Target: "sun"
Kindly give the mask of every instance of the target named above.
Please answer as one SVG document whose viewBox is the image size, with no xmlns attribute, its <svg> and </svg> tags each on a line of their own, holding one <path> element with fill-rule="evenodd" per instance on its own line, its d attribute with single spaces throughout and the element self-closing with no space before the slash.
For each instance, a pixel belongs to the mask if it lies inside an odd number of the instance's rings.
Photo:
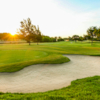
<svg viewBox="0 0 100 100">
<path fill-rule="evenodd" d="M 9 33 L 14 36 L 16 33 L 12 32 L 13 33 Z"/>
</svg>

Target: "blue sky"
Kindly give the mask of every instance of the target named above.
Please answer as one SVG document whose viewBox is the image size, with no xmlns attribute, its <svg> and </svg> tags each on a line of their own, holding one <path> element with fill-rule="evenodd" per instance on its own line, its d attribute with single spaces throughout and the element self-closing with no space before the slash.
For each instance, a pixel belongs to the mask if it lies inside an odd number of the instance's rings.
<svg viewBox="0 0 100 100">
<path fill-rule="evenodd" d="M 20 28 L 20 21 L 24 20 L 22 19 L 26 19 L 29 17 L 34 25 L 39 25 L 42 34 L 50 36 L 59 36 L 66 37 L 71 36 L 75 34 L 82 36 L 83 34 L 87 34 L 86 32 L 89 27 L 91 26 L 95 26 L 99 27 L 100 25 L 100 0 L 0 0 L 0 32 L 11 32 L 9 33 L 15 34 L 17 29 Z"/>
<path fill-rule="evenodd" d="M 84 11 L 88 11 L 95 10 L 99 8 L 100 8 L 100 0 L 59 0 L 60 3 L 61 1 L 61 6 L 66 7 L 66 8 L 69 7 L 69 9 L 75 10 L 78 11 L 82 11 L 80 10 Z"/>
</svg>

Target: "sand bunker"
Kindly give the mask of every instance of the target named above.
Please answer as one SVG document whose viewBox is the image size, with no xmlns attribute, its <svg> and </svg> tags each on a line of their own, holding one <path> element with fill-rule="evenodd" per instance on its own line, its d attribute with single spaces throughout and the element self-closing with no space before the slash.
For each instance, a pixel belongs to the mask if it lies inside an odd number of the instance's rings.
<svg viewBox="0 0 100 100">
<path fill-rule="evenodd" d="M 50 90 L 59 89 L 66 86 L 70 85 L 71 81 L 74 80 L 81 78 L 83 78 L 96 75 L 100 75 L 100 57 L 89 56 L 79 55 L 64 55 L 67 57 L 71 60 L 70 62 L 62 64 L 46 64 L 32 65 L 23 69 L 20 71 L 13 73 L 0 73 L 0 91 L 3 92 L 9 92 L 13 93 L 17 92 L 22 93 L 41 92 L 44 92 Z"/>
</svg>

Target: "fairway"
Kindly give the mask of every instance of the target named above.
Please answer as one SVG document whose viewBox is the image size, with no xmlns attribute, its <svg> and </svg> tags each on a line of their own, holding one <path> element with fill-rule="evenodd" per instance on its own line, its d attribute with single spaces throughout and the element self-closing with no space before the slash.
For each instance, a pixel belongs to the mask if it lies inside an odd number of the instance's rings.
<svg viewBox="0 0 100 100">
<path fill-rule="evenodd" d="M 42 99 L 40 100 L 49 100 L 49 98 L 53 98 L 53 99 L 57 98 L 61 98 L 61 100 L 68 98 L 67 100 L 74 98 L 81 98 L 85 94 L 84 98 L 87 97 L 88 92 L 93 95 L 92 98 L 96 98 L 95 100 L 98 100 L 99 96 L 95 97 L 95 96 L 93 91 L 97 91 L 94 93 L 96 93 L 100 86 L 99 87 L 99 82 L 100 78 L 98 77 L 89 78 L 77 81 L 76 78 L 77 79 L 84 78 L 89 76 L 100 75 L 99 73 L 100 71 L 99 67 L 100 63 L 100 43 L 98 42 L 94 42 L 92 46 L 91 43 L 87 42 L 78 42 L 70 41 L 68 42 L 57 42 L 45 43 L 41 43 L 38 45 L 35 43 L 31 43 L 30 47 L 27 43 L 23 44 L 0 44 L 0 60 L 1 58 L 0 65 L 0 76 L 0 86 L 1 92 L 5 92 L 5 95 L 4 93 L 1 93 L 0 99 L 4 98 L 4 100 L 13 98 L 11 99 L 15 100 L 17 98 L 20 100 L 24 98 L 28 98 L 36 100 Z M 81 93 L 83 95 L 77 97 L 77 95 Z M 45 93 L 32 93 L 34 92 L 43 92 Z M 94 85 L 95 81 L 97 81 L 97 85 Z M 91 87 L 92 91 L 89 89 L 88 87 Z M 12 92 L 10 93 L 6 93 L 6 92 Z M 54 89 L 58 89 L 59 90 L 54 90 Z M 82 91 L 79 89 L 83 89 Z M 93 56 L 88 56 L 91 55 Z M 10 72 L 12 73 L 7 73 Z M 70 87 L 65 87 L 68 86 Z M 51 90 L 53 91 L 48 91 Z"/>
<path fill-rule="evenodd" d="M 100 47 L 99 49 L 100 43 L 98 42 L 99 43 L 94 43 L 92 46 L 91 43 L 83 42 L 79 42 L 75 43 L 74 41 L 69 41 L 71 42 L 57 42 L 45 43 L 41 43 L 38 45 L 34 43 L 31 43 L 30 47 L 28 44 L 1 44 L 0 47 L 0 72 L 13 72 L 18 71 L 30 65 L 37 64 L 56 64 L 60 63 L 69 62 L 69 59 L 66 57 L 62 56 L 62 54 L 73 54 L 90 55 L 98 55 L 99 57 L 100 53 Z"/>
</svg>

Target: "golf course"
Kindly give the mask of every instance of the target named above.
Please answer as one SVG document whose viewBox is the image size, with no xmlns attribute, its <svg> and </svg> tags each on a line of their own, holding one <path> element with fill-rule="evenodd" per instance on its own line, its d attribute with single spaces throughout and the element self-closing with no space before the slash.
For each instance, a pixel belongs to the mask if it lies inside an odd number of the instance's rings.
<svg viewBox="0 0 100 100">
<path fill-rule="evenodd" d="M 100 96 L 100 67 L 99 69 L 100 62 L 99 64 L 100 58 L 100 43 L 98 42 L 93 42 L 91 46 L 91 43 L 87 41 L 80 42 L 80 41 L 75 42 L 73 41 L 64 41 L 62 42 L 53 42 L 39 43 L 39 46 L 35 43 L 31 43 L 31 45 L 26 44 L 28 43 L 18 44 L 0 44 L 0 96 L 0 100 L 99 100 Z"/>
</svg>

